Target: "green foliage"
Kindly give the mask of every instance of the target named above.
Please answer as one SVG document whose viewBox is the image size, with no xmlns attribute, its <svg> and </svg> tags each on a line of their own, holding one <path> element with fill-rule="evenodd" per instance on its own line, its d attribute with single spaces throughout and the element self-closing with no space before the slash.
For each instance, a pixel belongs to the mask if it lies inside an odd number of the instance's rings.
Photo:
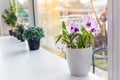
<svg viewBox="0 0 120 80">
<path fill-rule="evenodd" d="M 24 39 L 29 40 L 30 39 L 35 40 L 38 39 L 36 40 L 40 39 L 45 36 L 44 33 L 43 29 L 38 27 L 30 27 L 24 31 L 23 35 L 22 35 Z"/>
<path fill-rule="evenodd" d="M 69 33 L 67 30 L 66 26 L 64 22 L 62 22 L 62 34 L 58 35 L 56 38 L 56 43 L 60 42 L 59 41 L 63 43 L 64 44 L 66 44 L 68 48 L 86 48 L 92 46 L 94 41 L 92 33 L 87 31 L 83 26 L 81 32 L 82 30 L 82 34 L 78 33 Z"/>
<path fill-rule="evenodd" d="M 62 32 L 64 35 L 68 33 L 67 30 L 65 23 L 66 22 L 62 22 Z"/>
<path fill-rule="evenodd" d="M 15 30 L 15 31 L 18 35 L 22 35 L 24 31 L 25 30 L 23 25 L 21 24 L 17 24 Z"/>
<path fill-rule="evenodd" d="M 5 23 L 11 27 L 15 27 L 17 21 L 16 10 L 17 10 L 16 7 L 15 2 L 14 4 L 13 0 L 10 0 L 9 4 L 10 2 L 10 9 L 8 10 L 5 9 L 4 14 L 2 16 L 4 19 Z"/>
<path fill-rule="evenodd" d="M 77 43 L 76 43 L 78 48 L 84 48 L 89 47 L 93 45 L 94 41 L 92 33 L 87 31 L 83 26 L 82 28 L 82 34 L 79 34 L 77 38 Z"/>
</svg>

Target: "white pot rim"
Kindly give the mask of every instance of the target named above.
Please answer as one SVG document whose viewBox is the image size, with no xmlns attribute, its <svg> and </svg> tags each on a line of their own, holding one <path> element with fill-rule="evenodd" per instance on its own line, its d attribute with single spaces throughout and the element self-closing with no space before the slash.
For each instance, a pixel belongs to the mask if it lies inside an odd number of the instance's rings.
<svg viewBox="0 0 120 80">
<path fill-rule="evenodd" d="M 80 50 L 89 49 L 93 47 L 91 46 L 92 47 L 82 48 L 67 48 L 66 46 L 66 49 L 71 50 Z"/>
</svg>

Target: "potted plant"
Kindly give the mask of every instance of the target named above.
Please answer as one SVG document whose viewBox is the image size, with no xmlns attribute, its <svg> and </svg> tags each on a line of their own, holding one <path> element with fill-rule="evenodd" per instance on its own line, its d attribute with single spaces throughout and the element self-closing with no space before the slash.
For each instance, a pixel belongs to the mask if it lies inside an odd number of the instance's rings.
<svg viewBox="0 0 120 80">
<path fill-rule="evenodd" d="M 9 10 L 5 9 L 4 14 L 2 16 L 4 20 L 4 22 L 12 29 L 9 30 L 9 34 L 12 35 L 12 33 L 15 27 L 17 21 L 16 10 L 16 6 L 14 2 L 12 1 L 14 0 L 10 0 L 10 9 Z"/>
<path fill-rule="evenodd" d="M 22 43 L 24 40 L 22 36 L 22 35 L 24 31 L 25 30 L 23 25 L 21 24 L 17 24 L 15 30 L 15 32 L 19 41 L 20 39 Z"/>
<path fill-rule="evenodd" d="M 74 22 L 76 21 L 72 22 L 73 21 L 69 22 L 68 21 L 67 27 L 65 23 L 66 22 L 62 22 L 62 34 L 58 35 L 56 38 L 56 43 L 60 42 L 65 45 L 66 45 L 65 50 L 66 48 L 66 56 L 68 64 L 70 69 L 71 75 L 76 76 L 86 76 L 88 73 L 89 72 L 92 59 L 92 47 L 94 46 L 93 42 L 94 44 L 94 36 L 97 36 L 99 32 L 99 28 L 97 23 L 95 19 L 91 17 L 87 16 L 85 16 L 81 22 Z"/>
<path fill-rule="evenodd" d="M 44 32 L 42 28 L 36 27 L 30 27 L 24 31 L 23 36 L 24 39 L 28 40 L 29 49 L 31 50 L 35 50 L 39 49 L 40 41 L 40 39 L 44 37 Z"/>
<path fill-rule="evenodd" d="M 16 33 L 16 37 L 19 41 L 20 39 L 20 37 L 18 32 L 17 25 L 14 31 Z"/>
</svg>

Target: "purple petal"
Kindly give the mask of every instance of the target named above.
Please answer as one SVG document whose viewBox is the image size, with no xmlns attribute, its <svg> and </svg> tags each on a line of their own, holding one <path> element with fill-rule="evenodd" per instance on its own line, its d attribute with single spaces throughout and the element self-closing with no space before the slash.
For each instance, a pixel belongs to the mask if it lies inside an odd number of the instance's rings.
<svg viewBox="0 0 120 80">
<path fill-rule="evenodd" d="M 94 36 L 97 36 L 99 34 L 99 30 L 96 28 L 92 28 L 91 31 Z"/>
<path fill-rule="evenodd" d="M 71 25 L 71 27 L 75 28 L 76 26 L 77 28 L 77 24 L 73 22 Z"/>
<path fill-rule="evenodd" d="M 90 19 L 90 17 L 89 16 L 85 16 L 83 20 L 88 22 Z"/>
<path fill-rule="evenodd" d="M 93 28 L 92 27 L 91 32 L 96 32 L 96 30 L 97 29 Z"/>
<path fill-rule="evenodd" d="M 88 22 L 86 25 L 88 28 L 91 27 L 91 22 Z"/>
<path fill-rule="evenodd" d="M 68 28 L 70 28 L 72 23 L 73 22 L 68 21 L 67 24 Z"/>
<path fill-rule="evenodd" d="M 75 28 L 71 27 L 71 30 Z"/>
<path fill-rule="evenodd" d="M 74 30 L 75 33 L 79 31 L 78 27 L 77 29 L 76 27 Z"/>
<path fill-rule="evenodd" d="M 81 31 L 82 25 L 79 21 L 78 26 L 78 27 Z"/>
</svg>

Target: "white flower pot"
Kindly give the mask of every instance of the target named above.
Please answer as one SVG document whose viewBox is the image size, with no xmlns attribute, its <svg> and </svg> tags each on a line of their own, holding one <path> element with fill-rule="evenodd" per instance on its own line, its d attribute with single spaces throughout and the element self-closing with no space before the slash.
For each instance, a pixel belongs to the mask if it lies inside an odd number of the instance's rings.
<svg viewBox="0 0 120 80">
<path fill-rule="evenodd" d="M 71 75 L 79 77 L 83 76 L 87 76 L 90 69 L 91 64 L 92 60 L 92 47 L 88 48 L 80 49 L 74 49 L 66 48 L 66 56 L 68 64 L 70 69 Z"/>
</svg>

